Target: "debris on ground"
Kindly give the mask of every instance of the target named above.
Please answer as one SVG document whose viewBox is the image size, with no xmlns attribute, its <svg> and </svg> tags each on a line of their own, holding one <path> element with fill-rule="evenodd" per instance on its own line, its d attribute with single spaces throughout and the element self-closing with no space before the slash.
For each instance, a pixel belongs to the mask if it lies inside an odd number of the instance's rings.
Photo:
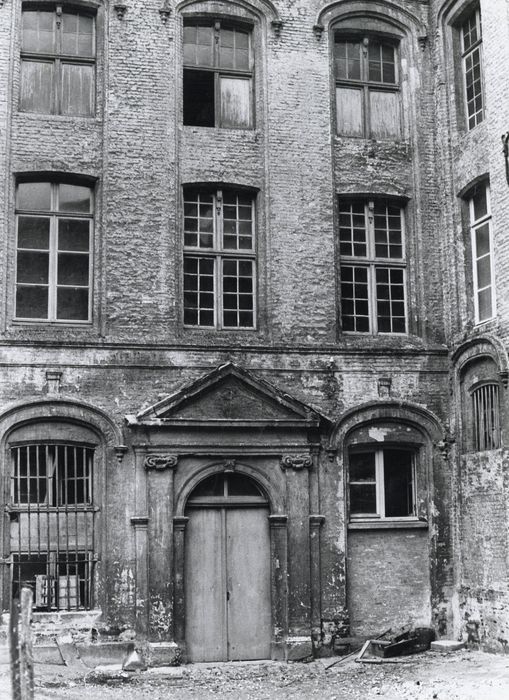
<svg viewBox="0 0 509 700">
<path fill-rule="evenodd" d="M 400 656 L 404 656 L 423 652 L 428 650 L 435 637 L 433 629 L 426 627 L 407 628 L 403 628 L 395 632 L 389 631 L 384 633 L 375 639 L 366 640 L 356 660 L 365 663 L 378 663 L 385 659 L 389 659 Z"/>
</svg>

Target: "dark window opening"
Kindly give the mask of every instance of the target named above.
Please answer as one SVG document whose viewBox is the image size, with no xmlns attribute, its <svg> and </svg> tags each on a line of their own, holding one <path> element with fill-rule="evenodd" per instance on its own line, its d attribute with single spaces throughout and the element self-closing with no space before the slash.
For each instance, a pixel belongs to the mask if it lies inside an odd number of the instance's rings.
<svg viewBox="0 0 509 700">
<path fill-rule="evenodd" d="M 183 96 L 184 110 L 184 125 L 196 126 L 213 127 L 215 123 L 215 100 L 214 77 L 214 73 L 192 70 L 184 70 L 184 92 Z"/>
</svg>

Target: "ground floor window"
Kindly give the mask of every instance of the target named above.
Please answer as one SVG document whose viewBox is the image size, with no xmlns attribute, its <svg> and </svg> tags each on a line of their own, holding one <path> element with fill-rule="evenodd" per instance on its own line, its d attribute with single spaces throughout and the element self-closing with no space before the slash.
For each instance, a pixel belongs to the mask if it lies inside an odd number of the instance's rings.
<svg viewBox="0 0 509 700">
<path fill-rule="evenodd" d="M 91 608 L 93 599 L 93 578 L 95 542 L 95 510 L 93 500 L 93 472 L 94 448 L 87 444 L 33 443 L 10 446 L 11 470 L 11 482 L 9 510 L 13 595 L 18 596 L 22 586 L 30 586 L 34 592 L 34 607 L 39 610 L 74 610 Z"/>
<path fill-rule="evenodd" d="M 349 457 L 349 500 L 351 518 L 394 518 L 409 517 L 415 515 L 415 492 L 414 459 L 413 451 L 407 449 L 389 448 L 351 451 Z"/>
</svg>

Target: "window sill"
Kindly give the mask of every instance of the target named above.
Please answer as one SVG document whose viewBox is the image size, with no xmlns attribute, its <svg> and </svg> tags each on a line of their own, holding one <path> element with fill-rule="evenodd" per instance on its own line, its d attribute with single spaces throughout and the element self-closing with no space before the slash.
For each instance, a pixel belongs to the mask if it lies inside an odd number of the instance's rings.
<svg viewBox="0 0 509 700">
<path fill-rule="evenodd" d="M 408 519 L 387 519 L 350 521 L 348 524 L 348 530 L 363 530 L 386 529 L 428 529 L 429 525 L 427 521 L 414 518 L 410 518 Z"/>
</svg>

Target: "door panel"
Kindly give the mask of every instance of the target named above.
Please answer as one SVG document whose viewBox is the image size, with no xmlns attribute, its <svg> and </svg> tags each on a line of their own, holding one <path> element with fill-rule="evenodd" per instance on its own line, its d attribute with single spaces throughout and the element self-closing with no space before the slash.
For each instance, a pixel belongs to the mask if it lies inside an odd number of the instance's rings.
<svg viewBox="0 0 509 700">
<path fill-rule="evenodd" d="M 191 508 L 189 514 L 186 537 L 185 574 L 186 604 L 186 636 L 188 657 L 190 661 L 252 660 L 270 658 L 271 622 L 269 535 L 268 512 L 267 508 Z"/>
<path fill-rule="evenodd" d="M 265 508 L 247 508 L 226 510 L 226 535 L 228 647 L 229 660 L 246 660 L 270 658 L 271 607 L 270 602 L 269 539 L 268 512 Z"/>
<path fill-rule="evenodd" d="M 186 638 L 189 661 L 216 661 L 227 660 L 226 613 L 226 572 L 224 552 L 224 512 L 220 509 L 192 509 L 187 527 L 187 539 L 185 563 L 186 598 Z"/>
</svg>

